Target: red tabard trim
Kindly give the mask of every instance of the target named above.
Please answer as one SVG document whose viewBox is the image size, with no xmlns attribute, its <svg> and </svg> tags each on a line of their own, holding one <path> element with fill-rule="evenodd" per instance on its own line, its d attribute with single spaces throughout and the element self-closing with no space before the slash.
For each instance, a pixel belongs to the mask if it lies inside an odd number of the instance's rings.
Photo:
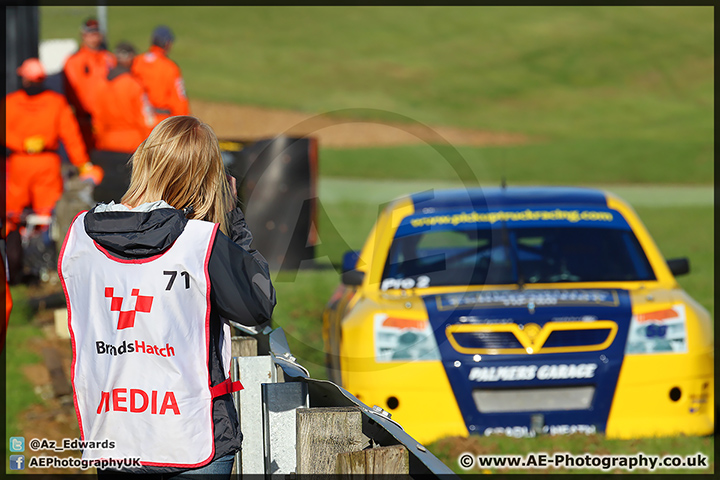
<svg viewBox="0 0 720 480">
<path fill-rule="evenodd" d="M 71 313 L 70 302 L 66 284 L 62 271 L 62 263 L 69 236 L 77 218 L 82 214 L 87 212 L 87 209 L 78 213 L 73 219 L 63 242 L 59 255 L 57 268 L 62 287 L 65 297 L 68 314 L 68 327 L 71 339 L 72 360 L 71 369 L 71 383 L 73 391 L 73 399 L 80 432 L 81 440 L 85 440 L 83 427 L 75 387 L 75 367 L 77 358 L 76 351 L 76 345 L 75 338 L 71 323 Z"/>
<path fill-rule="evenodd" d="M 142 264 L 150 262 L 159 258 L 169 251 L 173 244 L 161 253 L 153 256 L 139 259 L 123 259 L 112 255 L 109 251 L 93 240 L 93 243 L 97 249 L 103 253 L 109 259 L 119 263 L 130 264 Z"/>
</svg>

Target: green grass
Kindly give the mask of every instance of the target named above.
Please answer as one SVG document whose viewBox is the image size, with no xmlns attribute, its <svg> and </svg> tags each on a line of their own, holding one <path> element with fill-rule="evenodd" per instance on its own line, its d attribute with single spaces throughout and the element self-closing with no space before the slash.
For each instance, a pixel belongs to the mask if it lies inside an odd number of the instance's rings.
<svg viewBox="0 0 720 480">
<path fill-rule="evenodd" d="M 26 287 L 20 286 L 10 288 L 13 301 L 13 308 L 9 322 L 5 349 L 3 353 L 6 359 L 5 366 L 6 397 L 5 399 L 6 451 L 9 451 L 8 442 L 10 436 L 23 436 L 18 427 L 18 419 L 21 412 L 34 404 L 41 404 L 42 400 L 34 391 L 33 386 L 26 377 L 23 371 L 23 366 L 39 363 L 42 359 L 28 348 L 28 341 L 34 338 L 42 336 L 42 331 L 37 327 L 31 324 L 32 313 L 26 299 Z"/>
<path fill-rule="evenodd" d="M 514 146 L 482 147 L 458 147 L 431 145 L 402 146 L 390 148 L 322 149 L 320 153 L 320 174 L 329 177 L 354 177 L 384 179 L 435 179 L 443 181 L 460 181 L 499 185 L 503 176 L 509 184 L 640 183 L 656 184 L 661 183 L 684 184 L 696 183 L 712 184 L 714 165 L 713 142 L 703 141 L 640 140 L 636 139 L 599 139 L 587 138 Z"/>
<path fill-rule="evenodd" d="M 327 379 L 324 363 L 324 352 L 322 336 L 322 312 L 338 282 L 338 276 L 330 268 L 326 270 L 307 270 L 301 269 L 295 277 L 291 279 L 285 278 L 281 275 L 276 275 L 273 279 L 273 283 L 276 289 L 278 302 L 273 315 L 273 328 L 283 328 L 292 353 L 309 372 L 312 378 Z"/>
<path fill-rule="evenodd" d="M 183 70 L 190 98 L 320 112 L 355 109 L 351 117 L 389 120 L 401 115 L 423 123 L 517 132 L 548 139 L 649 141 L 712 143 L 714 90 L 713 7 L 204 7 L 108 7 L 109 45 L 128 39 L 144 51 L 154 25 L 169 24 L 177 35 L 171 55 Z M 41 7 L 41 38 L 78 38 L 78 25 L 96 10 L 92 7 Z"/>
<path fill-rule="evenodd" d="M 318 215 L 319 243 L 316 248 L 316 261 L 320 269 L 299 269 L 297 273 L 287 272 L 276 272 L 273 276 L 273 282 L 276 289 L 278 302 L 273 315 L 273 326 L 283 328 L 292 352 L 308 370 L 313 378 L 327 379 L 324 363 L 324 348 L 322 338 L 322 313 L 333 292 L 339 283 L 339 271 L 343 255 L 346 251 L 360 249 L 378 214 L 378 205 L 348 201 L 325 202 L 321 200 Z"/>
<path fill-rule="evenodd" d="M 637 212 L 654 238 L 665 258 L 688 257 L 690 261 L 691 269 L 688 275 L 677 277 L 678 281 L 682 287 L 714 316 L 714 206 L 686 208 L 672 207 L 655 208 L 646 206 L 636 208 Z"/>
</svg>

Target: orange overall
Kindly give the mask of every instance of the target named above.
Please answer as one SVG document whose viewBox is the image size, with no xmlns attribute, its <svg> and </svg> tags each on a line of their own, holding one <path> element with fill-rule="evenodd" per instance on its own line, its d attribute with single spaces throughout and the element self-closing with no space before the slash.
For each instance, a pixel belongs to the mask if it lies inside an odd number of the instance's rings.
<svg viewBox="0 0 720 480">
<path fill-rule="evenodd" d="M 23 89 L 6 95 L 6 150 L 10 151 L 6 161 L 6 209 L 9 232 L 17 228 L 17 223 L 24 208 L 30 205 L 38 215 L 50 215 L 63 191 L 63 182 L 61 172 L 61 159 L 56 152 L 61 138 L 72 163 L 79 167 L 85 165 L 89 160 L 76 120 L 70 107 L 62 94 L 47 90 L 35 95 L 28 95 Z"/>
<path fill-rule="evenodd" d="M 98 87 L 93 118 L 97 150 L 129 153 L 133 153 L 139 145 L 150 133 L 154 124 L 154 116 L 146 94 L 141 84 L 128 70 L 114 77 L 109 78 L 106 82 Z"/>
<path fill-rule="evenodd" d="M 132 68 L 133 73 L 139 78 L 146 90 L 151 104 L 155 108 L 156 124 L 170 116 L 189 115 L 189 104 L 185 92 L 184 84 L 179 67 L 170 59 L 166 56 L 163 48 L 153 45 L 148 52 L 135 57 Z"/>
<path fill-rule="evenodd" d="M 91 118 L 94 108 L 96 91 L 98 86 L 106 81 L 107 74 L 116 64 L 115 56 L 106 50 L 95 50 L 82 46 L 79 50 L 67 59 L 64 68 L 66 94 L 69 102 L 73 106 L 87 150 L 94 149 L 94 138 L 92 130 Z"/>
</svg>

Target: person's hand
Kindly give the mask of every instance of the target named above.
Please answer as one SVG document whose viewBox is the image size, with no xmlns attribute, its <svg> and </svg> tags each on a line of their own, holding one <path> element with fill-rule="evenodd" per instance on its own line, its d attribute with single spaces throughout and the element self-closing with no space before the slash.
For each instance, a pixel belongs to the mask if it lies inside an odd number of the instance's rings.
<svg viewBox="0 0 720 480">
<path fill-rule="evenodd" d="M 79 168 L 79 175 L 80 179 L 92 182 L 96 186 L 100 184 L 104 176 L 104 171 L 99 165 L 94 165 L 90 162 L 88 162 Z"/>
<path fill-rule="evenodd" d="M 235 201 L 237 198 L 237 183 L 236 178 L 229 174 L 227 174 L 227 178 L 230 185 L 231 192 Z"/>
</svg>

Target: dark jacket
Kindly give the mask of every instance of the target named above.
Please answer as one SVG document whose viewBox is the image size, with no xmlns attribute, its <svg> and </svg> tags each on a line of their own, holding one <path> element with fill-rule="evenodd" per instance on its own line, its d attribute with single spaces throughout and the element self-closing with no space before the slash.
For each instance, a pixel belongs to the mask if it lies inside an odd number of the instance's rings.
<svg viewBox="0 0 720 480">
<path fill-rule="evenodd" d="M 209 372 L 213 386 L 222 382 L 230 366 L 222 364 L 222 354 L 219 343 L 222 333 L 223 317 L 247 326 L 265 325 L 270 321 L 276 301 L 267 263 L 261 254 L 250 247 L 252 235 L 248 228 L 241 210 L 237 208 L 228 214 L 230 238 L 218 230 L 211 251 L 208 267 L 211 289 Z M 113 255 L 123 259 L 143 258 L 159 254 L 169 248 L 183 231 L 187 221 L 182 211 L 172 208 L 157 208 L 147 212 L 129 211 L 116 211 L 96 212 L 94 207 L 85 217 L 84 227 L 89 236 Z M 229 394 L 213 399 L 213 411 L 215 454 L 213 460 L 237 451 L 241 448 L 242 436 L 232 398 Z M 143 467 L 138 473 L 153 473 L 182 471 L 186 469 L 173 468 Z M 168 439 L 168 447 L 172 449 L 172 439 Z"/>
</svg>

